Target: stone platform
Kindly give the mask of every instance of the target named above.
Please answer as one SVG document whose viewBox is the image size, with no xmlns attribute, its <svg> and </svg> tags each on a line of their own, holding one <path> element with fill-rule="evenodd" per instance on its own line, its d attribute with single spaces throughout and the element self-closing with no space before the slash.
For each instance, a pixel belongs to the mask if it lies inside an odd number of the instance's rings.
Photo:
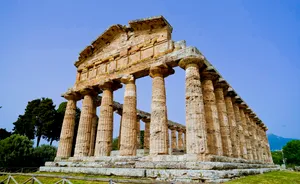
<svg viewBox="0 0 300 184">
<path fill-rule="evenodd" d="M 230 160 L 230 162 L 221 162 L 224 161 L 229 161 L 230 158 L 218 157 L 211 158 L 220 161 L 204 161 L 206 162 L 193 161 L 192 157 L 187 157 L 186 155 L 178 156 L 166 155 L 162 156 L 151 157 L 149 156 L 143 157 L 139 156 L 131 157 L 118 156 L 110 157 L 84 157 L 76 158 L 72 157 L 67 160 L 57 160 L 53 162 L 46 162 L 45 166 L 40 168 L 40 172 L 54 172 L 77 173 L 81 173 L 98 175 L 117 176 L 122 176 L 134 178 L 150 178 L 157 181 L 182 182 L 224 182 L 239 177 L 249 175 L 258 174 L 275 170 L 279 170 L 278 166 L 271 164 L 264 164 L 257 162 L 251 162 L 240 159 Z"/>
</svg>

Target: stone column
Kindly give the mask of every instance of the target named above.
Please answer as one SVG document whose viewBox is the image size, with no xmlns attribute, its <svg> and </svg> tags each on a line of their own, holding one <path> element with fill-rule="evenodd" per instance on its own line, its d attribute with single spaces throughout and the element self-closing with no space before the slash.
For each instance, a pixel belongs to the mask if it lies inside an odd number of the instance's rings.
<svg viewBox="0 0 300 184">
<path fill-rule="evenodd" d="M 231 89 L 229 89 L 226 95 L 225 99 L 227 112 L 228 114 L 228 119 L 230 127 L 231 139 L 232 145 L 232 149 L 233 157 L 237 158 L 240 157 L 240 149 L 238 135 L 238 129 L 236 124 L 236 120 L 234 110 L 233 108 L 232 97 L 236 96 L 233 90 Z"/>
<path fill-rule="evenodd" d="M 183 140 L 184 146 L 184 150 L 186 150 L 186 129 L 184 132 L 184 142 Z"/>
<path fill-rule="evenodd" d="M 263 127 L 263 132 L 262 130 L 263 134 L 263 137 L 265 145 L 266 152 L 266 156 L 267 160 L 266 158 L 266 163 L 274 164 L 273 163 L 273 161 L 270 149 L 270 147 L 267 136 L 266 131 L 268 130 L 266 126 L 264 124 Z"/>
<path fill-rule="evenodd" d="M 145 152 L 149 153 L 147 152 L 149 152 L 149 148 L 150 142 L 149 144 L 150 138 L 150 119 L 143 119 L 143 120 L 145 123 L 144 138 L 144 148 Z"/>
<path fill-rule="evenodd" d="M 152 77 L 152 97 L 151 112 L 150 135 L 150 155 L 163 155 L 168 154 L 167 137 L 168 135 L 167 116 L 166 95 L 164 78 L 170 74 L 175 72 L 174 70 L 165 65 L 161 65 L 159 66 L 155 66 L 150 68 L 150 77 Z"/>
<path fill-rule="evenodd" d="M 252 147 L 253 141 L 253 135 L 251 123 L 249 116 L 249 115 L 246 111 L 248 110 L 244 110 L 245 114 L 246 121 L 247 123 L 247 127 L 249 135 L 248 140 L 248 144 L 249 144 L 247 148 L 248 158 L 250 160 L 254 160 L 253 149 L 253 145 Z"/>
<path fill-rule="evenodd" d="M 140 149 L 141 148 L 140 135 L 140 119 L 137 118 L 136 128 L 137 138 L 137 149 Z"/>
<path fill-rule="evenodd" d="M 118 149 L 120 149 L 121 137 L 122 122 L 122 111 L 118 110 L 116 111 L 117 113 L 118 115 L 119 113 L 120 117 L 119 131 L 118 144 Z"/>
<path fill-rule="evenodd" d="M 77 157 L 88 156 L 89 152 L 90 145 L 91 131 L 92 127 L 93 119 L 95 115 L 95 109 L 94 111 L 95 106 L 94 99 L 97 94 L 96 92 L 91 89 L 87 88 L 80 92 L 84 97 L 82 104 L 82 110 L 81 112 L 77 135 L 75 149 L 74 157 Z"/>
<path fill-rule="evenodd" d="M 106 81 L 101 84 L 100 87 L 103 91 L 100 109 L 100 115 L 98 123 L 97 134 L 96 141 L 95 152 L 94 156 L 110 156 L 111 150 L 112 150 L 113 132 L 113 91 L 121 87 L 121 85 L 113 82 L 111 81 Z"/>
<path fill-rule="evenodd" d="M 216 83 L 215 88 L 215 92 L 217 108 L 219 117 L 220 127 L 221 136 L 222 140 L 222 145 L 224 157 L 225 156 L 231 157 L 232 155 L 232 144 L 230 134 L 230 128 L 227 115 L 227 111 L 224 96 L 224 90 L 228 90 L 228 86 L 224 80 L 220 81 L 220 80 Z"/>
<path fill-rule="evenodd" d="M 172 150 L 176 150 L 177 148 L 177 142 L 176 129 L 172 127 L 171 132 L 171 146 Z"/>
<path fill-rule="evenodd" d="M 137 116 L 136 101 L 137 103 L 136 96 L 136 89 L 135 80 L 133 76 L 132 75 L 128 75 L 121 78 L 121 82 L 125 84 L 124 103 L 123 107 L 122 122 L 121 140 L 120 151 L 120 156 L 134 156 L 136 155 L 137 145 L 137 130 L 136 132 L 137 124 Z"/>
<path fill-rule="evenodd" d="M 243 125 L 244 135 L 246 144 L 247 152 L 247 160 L 252 160 L 251 147 L 251 143 L 250 141 L 248 128 L 247 123 L 248 123 L 246 119 L 245 112 L 244 114 L 245 105 L 246 104 L 243 103 L 239 104 L 241 118 Z"/>
<path fill-rule="evenodd" d="M 56 158 L 66 158 L 71 157 L 72 148 L 74 133 L 75 122 L 76 116 L 76 101 L 80 99 L 79 96 L 74 93 L 75 94 L 64 94 L 63 96 L 68 100 L 64 117 L 61 131 L 59 144 L 56 156 Z"/>
<path fill-rule="evenodd" d="M 218 74 L 212 71 L 205 70 L 205 71 L 201 73 L 202 79 L 202 85 L 203 93 L 204 105 L 206 121 L 207 135 L 208 148 L 208 152 L 209 154 L 222 156 L 223 154 L 222 141 L 221 137 L 219 120 L 217 107 L 216 104 L 216 100 L 214 90 L 213 81 L 217 80 L 219 76 L 218 75 Z"/>
<path fill-rule="evenodd" d="M 95 146 L 96 138 L 97 130 L 98 118 L 96 114 L 96 104 L 94 110 L 95 111 L 95 115 L 92 122 L 91 136 L 90 141 L 90 145 L 89 156 L 94 156 Z"/>
<path fill-rule="evenodd" d="M 249 119 L 251 124 L 249 126 L 251 127 L 252 137 L 251 141 L 252 143 L 252 150 L 253 160 L 258 160 L 257 151 L 258 144 L 257 143 L 256 131 L 255 128 L 256 128 L 255 124 L 256 124 L 253 119 L 255 116 L 250 109 L 248 109 Z"/>
<path fill-rule="evenodd" d="M 183 135 L 183 130 L 182 129 L 178 129 L 178 148 L 179 150 L 183 150 L 184 149 L 183 145 L 184 147 L 183 143 L 183 139 L 182 135 L 183 137 L 182 133 Z"/>
<path fill-rule="evenodd" d="M 261 138 L 259 128 L 260 130 L 260 128 L 257 123 L 258 123 L 258 118 L 255 117 L 254 119 L 255 127 L 256 143 L 256 149 L 257 159 L 258 161 L 262 161 L 262 151 L 261 146 L 262 148 L 261 142 Z"/>
<path fill-rule="evenodd" d="M 241 158 L 246 159 L 247 159 L 247 149 L 245 137 L 245 133 L 243 127 L 243 123 L 240 112 L 239 105 L 238 106 L 239 101 L 237 100 L 241 100 L 240 98 L 236 98 L 233 100 L 234 96 L 232 99 L 233 103 L 234 101 L 233 106 L 236 119 L 236 124 L 238 128 L 238 137 L 240 141 L 239 140 L 240 145 L 239 143 L 240 154 Z"/>
<path fill-rule="evenodd" d="M 206 125 L 204 108 L 202 90 L 200 79 L 200 75 L 199 70 L 203 63 L 203 58 L 188 57 L 188 58 L 183 59 L 179 62 L 179 66 L 184 69 L 185 69 L 186 73 L 185 78 L 185 97 L 186 109 L 185 107 L 186 113 L 186 138 L 185 136 L 187 154 L 197 154 L 200 160 L 205 160 L 205 154 L 207 150 L 206 129 Z"/>
</svg>

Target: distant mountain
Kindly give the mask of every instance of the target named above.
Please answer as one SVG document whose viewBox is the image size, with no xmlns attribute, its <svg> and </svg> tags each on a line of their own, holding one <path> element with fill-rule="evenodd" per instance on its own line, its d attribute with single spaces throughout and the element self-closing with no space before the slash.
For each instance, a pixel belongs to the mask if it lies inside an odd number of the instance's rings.
<svg viewBox="0 0 300 184">
<path fill-rule="evenodd" d="M 282 137 L 272 134 L 268 134 L 267 137 L 268 135 L 269 145 L 270 143 L 270 148 L 272 151 L 277 150 L 281 150 L 283 146 L 284 147 L 286 144 L 286 143 L 292 140 L 296 140 L 297 139 L 290 138 L 286 138 Z"/>
</svg>

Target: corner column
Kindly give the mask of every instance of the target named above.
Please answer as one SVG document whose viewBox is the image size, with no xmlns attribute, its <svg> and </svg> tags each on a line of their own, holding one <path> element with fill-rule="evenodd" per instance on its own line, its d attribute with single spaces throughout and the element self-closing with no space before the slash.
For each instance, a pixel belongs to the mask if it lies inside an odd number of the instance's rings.
<svg viewBox="0 0 300 184">
<path fill-rule="evenodd" d="M 71 157 L 72 147 L 73 143 L 74 131 L 76 116 L 76 103 L 80 98 L 78 94 L 72 93 L 74 94 L 65 94 L 62 96 L 68 100 L 64 117 L 61 131 L 59 144 L 56 156 L 56 158 L 67 158 Z"/>
<path fill-rule="evenodd" d="M 137 145 L 137 123 L 136 94 L 136 90 L 135 79 L 133 75 L 126 75 L 121 78 L 121 82 L 125 84 L 124 101 L 122 117 L 121 139 L 120 150 L 120 156 L 134 156 L 136 155 Z"/>
<path fill-rule="evenodd" d="M 166 65 L 161 65 L 159 66 L 152 66 L 150 69 L 150 77 L 152 77 L 152 95 L 151 112 L 150 135 L 150 155 L 164 155 L 168 154 L 167 135 L 168 137 L 167 114 L 166 98 L 165 83 L 164 78 L 170 74 L 174 73 L 174 70 Z"/>
<path fill-rule="evenodd" d="M 82 104 L 82 109 L 79 123 L 78 132 L 76 140 L 75 150 L 74 157 L 77 157 L 88 156 L 89 152 L 90 145 L 91 131 L 92 127 L 93 119 L 95 115 L 95 109 L 94 111 L 95 106 L 94 99 L 96 97 L 97 93 L 92 89 L 87 88 L 87 89 L 82 90 L 81 93 L 84 97 Z"/>
<path fill-rule="evenodd" d="M 100 109 L 100 115 L 98 123 L 97 133 L 96 140 L 95 152 L 94 156 L 110 156 L 111 150 L 112 150 L 113 132 L 113 91 L 121 87 L 121 85 L 116 83 L 114 83 L 111 81 L 106 81 L 108 82 L 103 82 L 100 86 L 100 87 L 103 91 Z"/>
<path fill-rule="evenodd" d="M 205 154 L 207 150 L 206 128 L 206 124 L 204 108 L 202 89 L 200 79 L 200 75 L 199 70 L 203 63 L 203 58 L 190 57 L 182 59 L 179 63 L 179 66 L 185 70 L 185 97 L 186 109 L 185 107 L 186 113 L 186 138 L 185 136 L 187 154 L 195 154 L 199 156 L 199 160 L 205 160 Z"/>
</svg>

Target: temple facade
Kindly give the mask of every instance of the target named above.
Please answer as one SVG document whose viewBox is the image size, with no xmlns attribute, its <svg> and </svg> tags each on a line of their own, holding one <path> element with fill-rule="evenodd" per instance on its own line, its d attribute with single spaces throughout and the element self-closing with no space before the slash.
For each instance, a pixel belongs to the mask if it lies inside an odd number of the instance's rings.
<svg viewBox="0 0 300 184">
<path fill-rule="evenodd" d="M 161 16 L 131 21 L 128 26 L 114 25 L 110 27 L 80 53 L 79 58 L 75 63 L 77 74 L 75 85 L 62 95 L 68 101 L 62 127 L 58 149 L 55 161 L 82 161 L 87 160 L 91 162 L 111 157 L 128 159 L 137 158 L 141 161 L 173 161 L 201 163 L 208 162 L 242 163 L 268 165 L 273 164 L 268 141 L 266 135 L 267 127 L 254 112 L 197 48 L 186 45 L 185 41 L 176 41 L 171 40 L 172 26 Z M 182 109 L 185 113 L 186 118 L 185 122 L 177 123 L 169 120 L 167 110 L 166 99 L 165 78 L 171 75 L 175 75 L 173 68 L 178 67 L 185 71 L 185 105 Z M 144 112 L 137 109 L 136 80 L 149 75 L 152 79 L 152 91 L 151 112 Z M 114 122 L 113 117 L 114 112 L 121 116 L 119 139 L 119 151 L 112 151 L 113 131 Z M 77 133 L 74 132 L 75 127 L 76 103 L 82 99 L 81 113 Z M 114 92 L 122 87 L 125 88 L 123 105 L 113 100 Z M 140 132 L 140 122 L 145 124 L 143 149 L 141 149 Z M 95 109 L 100 106 L 99 118 Z"/>
</svg>

